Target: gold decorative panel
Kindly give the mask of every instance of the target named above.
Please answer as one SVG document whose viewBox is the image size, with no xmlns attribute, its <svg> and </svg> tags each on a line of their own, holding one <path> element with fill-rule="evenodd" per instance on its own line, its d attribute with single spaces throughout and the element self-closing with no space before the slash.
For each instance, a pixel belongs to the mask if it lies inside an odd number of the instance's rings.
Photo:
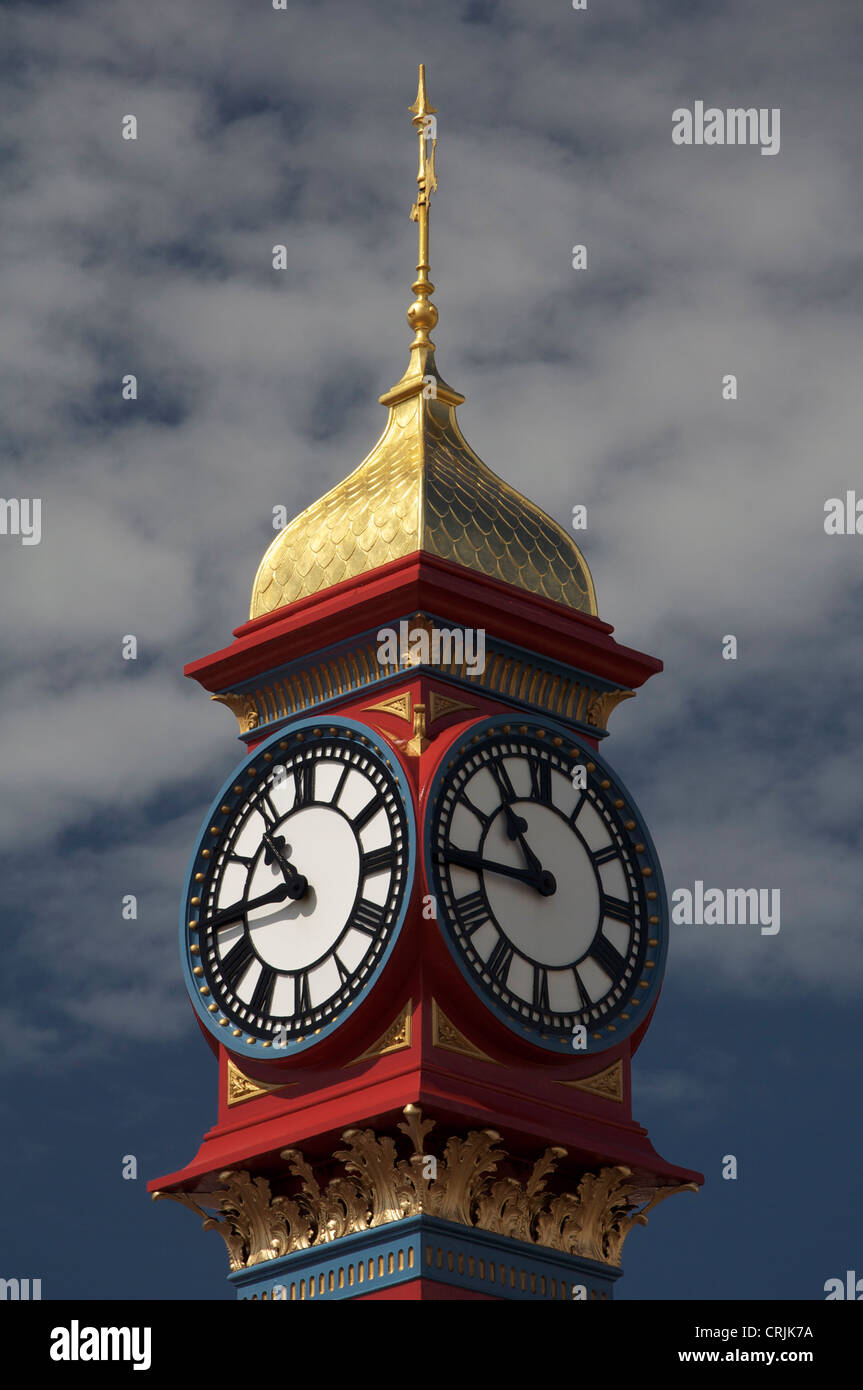
<svg viewBox="0 0 863 1390">
<path fill-rule="evenodd" d="M 561 1080 L 559 1084 L 583 1091 L 610 1100 L 623 1103 L 623 1084 L 622 1063 L 619 1059 L 598 1073 L 578 1080 Z"/>
<path fill-rule="evenodd" d="M 379 711 L 411 723 L 411 692 L 405 692 L 365 708 L 367 713 Z"/>
<path fill-rule="evenodd" d="M 352 1066 L 364 1061 L 409 1048 L 411 1044 L 412 1028 L 412 1000 L 409 1000 L 397 1017 L 385 1032 L 365 1051 L 346 1065 Z"/>
<path fill-rule="evenodd" d="M 450 697 L 437 691 L 431 690 L 428 698 L 429 710 L 429 723 L 433 724 L 438 720 L 458 711 L 467 711 L 477 708 L 470 704 Z"/>
<path fill-rule="evenodd" d="M 499 1065 L 496 1061 L 466 1038 L 444 1013 L 435 999 L 432 999 L 432 1015 L 433 1045 L 444 1050 Z"/>
<path fill-rule="evenodd" d="M 227 1060 L 227 1106 L 232 1106 L 299 1083 L 265 1083 L 246 1076 L 229 1056 Z"/>
</svg>

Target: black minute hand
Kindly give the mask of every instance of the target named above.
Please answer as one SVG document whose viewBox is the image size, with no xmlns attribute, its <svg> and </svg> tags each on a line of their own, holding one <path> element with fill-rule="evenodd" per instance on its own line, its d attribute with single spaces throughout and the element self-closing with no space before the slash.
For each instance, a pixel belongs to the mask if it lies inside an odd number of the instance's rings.
<svg viewBox="0 0 863 1390">
<path fill-rule="evenodd" d="M 287 883 L 282 883 L 268 893 L 247 902 L 240 902 L 220 911 L 198 925 L 210 929 L 238 921 L 256 908 L 284 901 L 289 895 Z"/>
<path fill-rule="evenodd" d="M 552 896 L 556 891 L 556 881 L 553 874 L 542 869 L 537 859 L 534 866 L 524 869 L 484 859 L 479 853 L 451 848 L 446 856 L 447 861 L 464 867 L 484 872 L 493 872 L 513 878 L 532 887 L 544 896 Z"/>
</svg>

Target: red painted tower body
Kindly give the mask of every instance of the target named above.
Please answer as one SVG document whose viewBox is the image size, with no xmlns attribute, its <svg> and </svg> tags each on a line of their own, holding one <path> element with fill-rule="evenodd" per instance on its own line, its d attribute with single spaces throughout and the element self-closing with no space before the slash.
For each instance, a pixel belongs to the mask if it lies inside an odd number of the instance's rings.
<svg viewBox="0 0 863 1390">
<path fill-rule="evenodd" d="M 191 864 L 181 919 L 182 956 L 189 995 L 219 1066 L 219 1115 L 192 1162 L 149 1187 L 192 1208 L 225 1237 L 236 1291 L 243 1298 L 542 1299 L 610 1297 L 626 1235 L 663 1196 L 702 1179 L 661 1159 L 631 1112 L 630 1061 L 654 1013 L 669 930 L 660 865 L 633 799 L 599 751 L 610 712 L 662 666 L 656 659 L 619 645 L 597 615 L 590 571 L 569 535 L 482 464 L 461 435 L 455 409 L 463 398 L 439 377 L 429 334 L 437 319 L 428 272 L 428 201 L 434 186 L 434 123 L 422 72 L 413 121 L 419 133 L 419 260 L 409 321 L 415 333 L 405 377 L 381 399 L 389 414 L 382 438 L 357 470 L 278 534 L 257 572 L 250 615 L 230 646 L 187 667 L 187 673 L 236 714 L 247 755 L 214 802 Z"/>
</svg>

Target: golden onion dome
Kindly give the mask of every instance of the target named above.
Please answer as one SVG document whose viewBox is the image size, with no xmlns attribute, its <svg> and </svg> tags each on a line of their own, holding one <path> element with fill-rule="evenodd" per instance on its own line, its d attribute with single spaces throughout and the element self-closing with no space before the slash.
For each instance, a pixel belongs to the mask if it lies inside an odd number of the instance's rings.
<svg viewBox="0 0 863 1390">
<path fill-rule="evenodd" d="M 263 557 L 253 586 L 250 617 L 254 619 L 393 561 L 421 551 L 595 616 L 596 602 L 589 568 L 568 533 L 536 505 L 497 477 L 468 446 L 457 423 L 456 406 L 465 399 L 439 376 L 429 333 L 437 321 L 437 309 L 428 299 L 434 288 L 428 277 L 428 201 L 436 186 L 434 166 L 435 128 L 421 68 L 419 93 L 412 109 L 420 140 L 419 193 L 411 215 L 419 224 L 419 260 L 413 290 L 417 298 L 408 311 L 408 322 L 415 332 L 408 369 L 397 385 L 379 399 L 388 409 L 387 423 L 378 442 L 357 469 L 293 520 L 276 537 Z"/>
<path fill-rule="evenodd" d="M 419 376 L 407 377 L 388 395 L 405 392 L 390 404 L 388 420 L 380 440 L 358 468 L 284 528 L 267 549 L 254 582 L 250 618 L 255 618 L 397 559 L 422 551 L 590 614 L 596 614 L 595 592 L 586 562 L 568 534 L 541 509 L 495 475 L 472 450 L 460 432 L 451 393 L 441 383 L 436 397 L 424 394 L 428 378 L 439 380 L 428 355 Z"/>
</svg>

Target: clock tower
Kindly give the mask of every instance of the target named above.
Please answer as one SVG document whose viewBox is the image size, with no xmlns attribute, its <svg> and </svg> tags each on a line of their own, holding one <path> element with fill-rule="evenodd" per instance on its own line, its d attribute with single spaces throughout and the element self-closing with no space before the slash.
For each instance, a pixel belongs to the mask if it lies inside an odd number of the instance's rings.
<svg viewBox="0 0 863 1390">
<path fill-rule="evenodd" d="M 218 1118 L 188 1165 L 149 1184 L 154 1197 L 181 1202 L 224 1238 L 237 1297 L 266 1300 L 599 1300 L 611 1298 L 626 1237 L 669 1194 L 698 1187 L 702 1176 L 661 1159 L 631 1112 L 631 1062 L 657 1005 L 668 943 L 668 917 L 659 857 L 631 794 L 602 751 L 612 710 L 661 668 L 659 660 L 617 643 L 599 616 L 588 566 L 568 533 L 481 462 L 461 433 L 455 411 L 464 398 L 440 377 L 430 334 L 437 324 L 428 250 L 429 200 L 435 188 L 436 123 L 422 69 L 412 118 L 419 140 L 417 270 L 408 320 L 414 334 L 406 374 L 380 398 L 388 417 L 378 444 L 354 472 L 280 531 L 259 565 L 249 615 L 225 649 L 192 663 L 185 672 L 236 715 L 245 754 L 208 811 L 191 859 L 181 910 L 180 949 L 187 992 L 218 1067 Z"/>
</svg>

